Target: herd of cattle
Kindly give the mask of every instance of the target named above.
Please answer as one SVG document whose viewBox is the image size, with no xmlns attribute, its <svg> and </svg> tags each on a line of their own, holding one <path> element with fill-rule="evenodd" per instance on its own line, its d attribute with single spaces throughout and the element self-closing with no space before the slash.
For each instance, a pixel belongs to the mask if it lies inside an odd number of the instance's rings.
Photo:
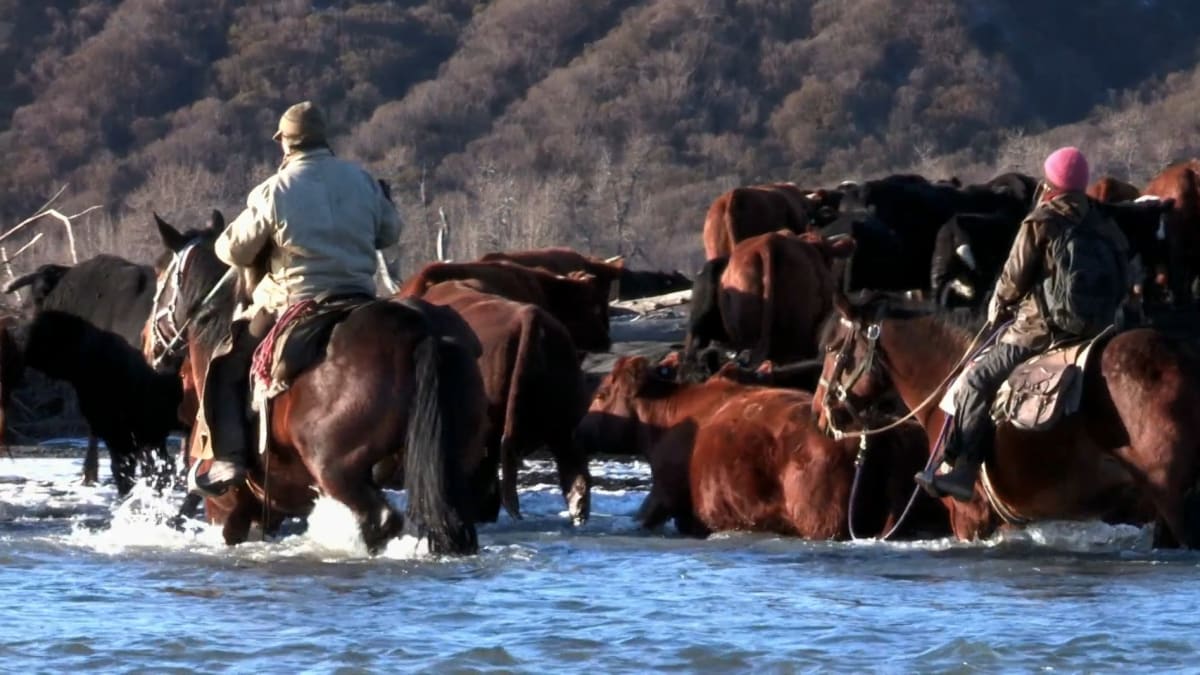
<svg viewBox="0 0 1200 675">
<path fill-rule="evenodd" d="M 883 446 L 855 477 L 856 444 L 824 435 L 811 421 L 812 394 L 818 375 L 819 328 L 832 311 L 835 292 L 872 289 L 918 292 L 945 306 L 978 310 L 985 302 L 1023 218 L 1031 210 L 1037 184 L 1031 176 L 1009 173 L 977 186 L 901 174 L 827 189 L 802 189 L 789 182 L 736 188 L 715 199 L 703 223 L 704 265 L 696 275 L 638 271 L 563 248 L 490 254 L 477 261 L 432 263 L 402 282 L 399 294 L 450 307 L 473 329 L 484 349 L 479 361 L 489 406 L 488 451 L 501 456 L 503 504 L 517 518 L 516 475 L 520 457 L 544 448 L 557 460 L 564 496 L 589 490 L 588 456 L 598 452 L 643 454 L 651 464 L 653 484 L 637 518 L 651 528 L 672 519 L 681 532 L 700 535 L 722 529 L 763 530 L 814 538 L 845 538 L 852 532 L 877 534 L 896 526 L 909 503 L 913 475 L 929 457 L 928 441 L 916 425 L 901 426 L 876 441 Z M 49 264 L 7 285 L 31 297 L 23 313 L 0 320 L 0 412 L 7 412 L 26 366 L 71 384 L 94 436 L 106 442 L 119 492 L 132 488 L 137 463 L 164 456 L 168 432 L 189 429 L 196 416 L 192 384 L 175 369 L 157 373 L 142 354 L 165 258 L 152 266 L 103 255 L 70 267 Z M 1110 178 L 1099 180 L 1088 192 L 1126 233 L 1139 273 L 1130 292 L 1135 314 L 1154 304 L 1191 305 L 1200 258 L 1200 161 L 1164 169 L 1143 191 Z M 688 333 L 683 349 L 660 361 L 624 356 L 600 379 L 583 371 L 583 354 L 610 351 L 610 302 L 688 289 L 692 291 Z M 933 500 L 923 500 L 910 513 L 901 534 L 948 534 L 947 511 Z M 85 479 L 96 479 L 95 442 L 85 463 Z"/>
</svg>

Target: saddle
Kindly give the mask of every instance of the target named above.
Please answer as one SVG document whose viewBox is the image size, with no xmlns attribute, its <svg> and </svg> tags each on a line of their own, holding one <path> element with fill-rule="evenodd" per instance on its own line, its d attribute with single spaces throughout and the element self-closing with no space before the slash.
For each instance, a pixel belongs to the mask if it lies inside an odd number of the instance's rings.
<svg viewBox="0 0 1200 675">
<path fill-rule="evenodd" d="M 368 303 L 377 300 L 371 296 L 354 294 L 322 297 L 293 304 L 280 317 L 255 350 L 252 363 L 255 410 L 261 410 L 261 402 L 273 398 L 287 389 L 295 378 L 325 358 L 328 344 L 334 328 L 348 317 L 351 312 Z"/>
<path fill-rule="evenodd" d="M 1111 336 L 1114 330 L 1110 327 L 1091 339 L 1075 341 L 1058 346 L 1019 365 L 1000 387 L 993 404 L 991 414 L 996 423 L 1006 422 L 1019 429 L 1041 431 L 1053 428 L 1061 419 L 1078 411 L 1082 396 L 1086 365 L 1095 345 Z"/>
<path fill-rule="evenodd" d="M 1082 397 L 1086 366 L 1095 346 L 1105 341 L 1113 335 L 1114 329 L 1110 327 L 1093 338 L 1059 343 L 1044 353 L 1036 355 L 1018 366 L 998 389 L 991 410 L 991 416 L 997 424 L 1005 422 L 1019 429 L 1034 431 L 1044 431 L 1055 427 L 1061 419 L 1078 411 Z M 969 365 L 956 379 L 943 398 L 939 407 L 948 414 L 955 414 L 955 395 L 969 370 Z"/>
</svg>

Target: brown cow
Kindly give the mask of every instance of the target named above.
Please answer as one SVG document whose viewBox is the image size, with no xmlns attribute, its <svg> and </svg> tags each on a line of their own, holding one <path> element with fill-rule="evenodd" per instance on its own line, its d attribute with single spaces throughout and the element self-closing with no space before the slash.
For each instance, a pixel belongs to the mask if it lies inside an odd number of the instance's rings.
<svg viewBox="0 0 1200 675">
<path fill-rule="evenodd" d="M 737 350 L 750 349 L 752 364 L 767 359 L 782 363 L 816 357 L 820 324 L 833 308 L 833 292 L 838 284 L 831 268 L 834 259 L 847 257 L 854 251 L 854 240 L 846 236 L 826 240 L 815 234 L 796 235 L 788 232 L 774 232 L 753 237 L 737 244 L 721 277 L 717 300 L 720 314 L 730 346 Z"/>
<path fill-rule="evenodd" d="M 462 281 L 472 288 L 518 302 L 533 304 L 547 311 L 566 327 L 576 347 L 585 351 L 607 351 L 611 346 L 608 318 L 608 287 L 591 275 L 580 273 L 562 276 L 536 269 L 496 262 L 468 262 L 464 263 L 431 263 L 404 282 L 398 293 L 398 297 L 423 297 L 430 287 L 445 281 Z"/>
<path fill-rule="evenodd" d="M 700 537 L 719 530 L 765 531 L 816 539 L 843 539 L 849 536 L 850 499 L 858 443 L 852 440 L 834 441 L 818 429 L 811 415 L 812 396 L 806 392 L 742 385 L 718 376 L 701 384 L 679 384 L 641 357 L 623 357 L 604 380 L 575 435 L 594 452 L 620 444 L 637 447 L 651 464 L 652 488 L 637 516 L 644 527 L 654 528 L 673 518 L 679 532 Z M 912 473 L 920 470 L 928 453 L 925 438 L 917 424 L 877 437 L 875 450 L 865 464 L 853 511 L 858 534 L 878 533 L 895 524 L 912 494 Z M 914 529 L 949 532 L 945 509 L 931 500 L 923 500 L 904 532 L 911 535 Z"/>
<path fill-rule="evenodd" d="M 564 276 L 576 272 L 583 272 L 594 276 L 599 284 L 608 289 L 608 299 L 613 300 L 617 299 L 619 292 L 619 285 L 623 264 L 622 260 L 601 261 L 565 247 L 548 248 L 514 252 L 494 252 L 486 254 L 480 258 L 480 262 L 503 262 L 543 270 L 550 273 Z"/>
<path fill-rule="evenodd" d="M 1168 283 L 1176 306 L 1189 305 L 1193 302 L 1192 283 L 1200 273 L 1200 160 L 1193 159 L 1168 166 L 1149 182 L 1142 194 L 1174 200 L 1174 206 L 1167 219 L 1165 236 L 1167 244 L 1168 266 Z"/>
<path fill-rule="evenodd" d="M 797 233 L 805 232 L 810 225 L 809 206 L 804 191 L 791 183 L 776 183 L 735 188 L 717 198 L 707 212 L 703 230 L 703 238 L 706 261 L 730 255 L 736 243 L 753 236 L 783 229 L 787 229 Z"/>
<path fill-rule="evenodd" d="M 586 411 L 588 402 L 583 376 L 572 340 L 560 322 L 536 305 L 511 301 L 472 288 L 468 282 L 445 282 L 433 286 L 424 294 L 424 301 L 453 308 L 473 330 L 484 350 L 478 361 L 488 402 L 490 428 L 487 438 L 488 455 L 481 476 L 488 484 L 480 486 L 479 494 L 489 496 L 481 507 L 480 520 L 495 521 L 501 501 L 512 517 L 520 518 L 515 476 L 521 458 L 545 445 L 556 460 L 562 492 L 573 521 L 578 524 L 587 519 L 590 508 L 590 478 L 587 455 L 573 441 L 574 428 Z M 498 501 L 494 487 L 497 461 L 502 468 L 503 482 Z"/>
<path fill-rule="evenodd" d="M 604 261 L 590 257 L 569 248 L 558 247 L 514 252 L 495 252 L 484 255 L 480 260 L 487 262 L 504 262 L 542 269 L 555 274 L 566 275 L 575 272 L 584 272 L 594 276 L 603 283 L 611 283 L 609 295 L 610 300 L 625 300 L 636 299 L 690 289 L 692 285 L 692 278 L 680 272 L 646 271 L 628 269 L 619 255 Z"/>
<path fill-rule="evenodd" d="M 1109 176 L 1104 176 L 1091 185 L 1086 192 L 1089 197 L 1101 202 L 1110 203 L 1132 201 L 1141 196 L 1140 191 L 1133 185 Z"/>
</svg>

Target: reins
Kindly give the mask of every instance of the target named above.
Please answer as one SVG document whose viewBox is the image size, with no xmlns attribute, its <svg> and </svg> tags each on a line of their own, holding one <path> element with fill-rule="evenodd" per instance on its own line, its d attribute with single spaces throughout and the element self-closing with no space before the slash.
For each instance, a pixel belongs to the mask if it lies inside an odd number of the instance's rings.
<svg viewBox="0 0 1200 675">
<path fill-rule="evenodd" d="M 834 370 L 829 379 L 821 378 L 819 382 L 825 389 L 821 407 L 826 410 L 826 421 L 834 440 L 858 437 L 859 449 L 855 459 L 855 472 L 850 492 L 847 517 L 849 534 L 855 542 L 864 538 L 857 535 L 854 524 L 856 498 L 868 452 L 868 438 L 897 428 L 915 417 L 935 400 L 944 395 L 944 390 L 959 374 L 965 365 L 992 344 L 1001 331 L 986 324 L 975 334 L 963 354 L 943 379 L 924 400 L 903 416 L 881 427 L 847 432 L 838 428 L 833 415 L 828 412 L 831 395 L 835 396 L 857 421 L 862 421 L 862 417 L 849 402 L 849 391 L 873 365 L 882 331 L 881 322 L 873 321 L 863 333 L 859 323 L 842 318 L 841 323 L 850 328 L 854 337 L 846 340 L 838 354 Z M 841 372 L 860 332 L 868 341 L 865 356 L 853 371 L 847 385 L 841 378 Z M 903 526 L 921 490 L 920 486 L 915 486 L 902 513 L 889 530 L 877 538 L 885 542 Z M 951 418 L 947 415 L 924 468 L 925 472 L 939 460 L 949 430 Z M 838 393 L 832 394 L 834 384 Z M 986 333 L 989 337 L 980 343 Z"/>
<path fill-rule="evenodd" d="M 155 352 L 160 345 L 163 351 L 154 355 L 151 364 L 156 369 L 165 360 L 174 355 L 181 342 L 185 339 L 186 333 L 201 308 L 208 304 L 220 289 L 234 277 L 234 268 L 230 267 L 201 300 L 181 325 L 176 325 L 176 316 L 182 292 L 183 277 L 187 263 L 197 243 L 192 241 L 182 251 L 174 254 L 164 274 L 163 282 L 159 286 L 154 296 L 151 329 L 154 340 Z M 173 288 L 170 301 L 166 307 L 160 307 L 162 296 L 169 285 Z M 162 324 L 164 320 L 171 335 L 166 335 Z"/>
</svg>

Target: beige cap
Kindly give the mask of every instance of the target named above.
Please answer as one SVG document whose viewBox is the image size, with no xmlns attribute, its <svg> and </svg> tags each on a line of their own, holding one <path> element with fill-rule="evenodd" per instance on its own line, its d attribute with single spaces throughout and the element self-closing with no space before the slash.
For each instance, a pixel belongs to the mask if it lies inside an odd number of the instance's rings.
<svg viewBox="0 0 1200 675">
<path fill-rule="evenodd" d="M 324 115 L 318 107 L 310 101 L 304 101 L 288 108 L 280 119 L 277 132 L 273 135 L 273 140 L 278 141 L 284 137 L 297 141 L 310 142 L 326 140 L 326 127 Z"/>
</svg>

